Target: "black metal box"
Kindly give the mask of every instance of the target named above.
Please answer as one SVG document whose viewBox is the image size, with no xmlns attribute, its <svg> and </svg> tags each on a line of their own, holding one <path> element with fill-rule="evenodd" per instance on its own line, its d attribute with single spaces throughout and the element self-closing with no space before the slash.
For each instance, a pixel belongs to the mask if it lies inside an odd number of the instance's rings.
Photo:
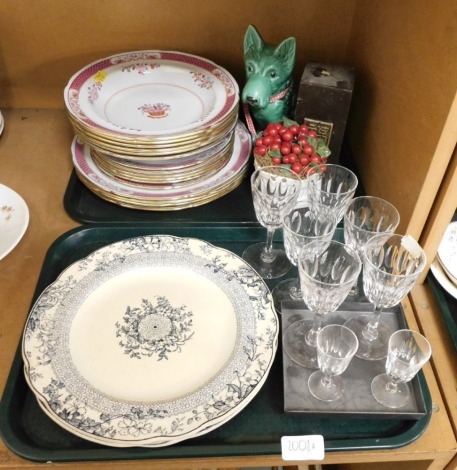
<svg viewBox="0 0 457 470">
<path fill-rule="evenodd" d="M 309 61 L 306 65 L 300 81 L 294 117 L 299 124 L 305 123 L 316 131 L 319 137 L 323 139 L 332 152 L 328 163 L 340 164 L 340 152 L 350 108 L 354 84 L 354 69 L 350 67 L 324 64 Z"/>
</svg>

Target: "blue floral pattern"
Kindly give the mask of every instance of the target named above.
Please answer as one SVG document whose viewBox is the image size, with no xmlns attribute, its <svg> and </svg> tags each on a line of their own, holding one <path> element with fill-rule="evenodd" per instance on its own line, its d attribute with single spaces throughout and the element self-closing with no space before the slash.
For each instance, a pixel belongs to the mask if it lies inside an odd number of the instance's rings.
<svg viewBox="0 0 457 470">
<path fill-rule="evenodd" d="M 143 355 L 148 357 L 158 354 L 158 360 L 167 359 L 170 353 L 181 352 L 181 347 L 195 334 L 191 330 L 193 313 L 187 310 L 185 306 L 173 307 L 167 298 L 158 296 L 156 305 L 144 298 L 140 308 L 132 308 L 128 306 L 123 318 L 123 323 L 116 322 L 117 329 L 116 334 L 120 339 L 119 344 L 124 349 L 124 353 L 130 357 L 140 359 Z"/>
<path fill-rule="evenodd" d="M 168 445 L 208 432 L 229 420 L 246 406 L 260 389 L 266 379 L 276 353 L 278 338 L 278 321 L 269 291 L 263 280 L 239 256 L 200 240 L 162 235 L 131 238 L 102 248 L 66 269 L 41 295 L 29 314 L 24 333 L 23 346 L 24 368 L 27 380 L 42 406 L 53 419 L 67 429 L 88 440 L 112 446 L 133 446 L 146 445 L 150 447 Z M 121 400 L 105 395 L 80 375 L 74 364 L 68 343 L 73 321 L 78 315 L 79 305 L 93 292 L 110 280 L 133 269 L 153 266 L 179 267 L 194 272 L 219 288 L 231 306 L 236 323 L 236 340 L 230 358 L 213 378 L 185 396 L 158 402 L 136 402 Z M 193 320 L 193 312 L 185 305 L 176 305 L 165 295 L 158 295 L 148 299 L 142 298 L 138 304 L 126 303 L 118 320 L 113 323 L 115 341 L 127 359 L 139 364 L 138 360 L 166 364 L 175 356 L 185 357 L 187 346 L 199 335 Z"/>
</svg>

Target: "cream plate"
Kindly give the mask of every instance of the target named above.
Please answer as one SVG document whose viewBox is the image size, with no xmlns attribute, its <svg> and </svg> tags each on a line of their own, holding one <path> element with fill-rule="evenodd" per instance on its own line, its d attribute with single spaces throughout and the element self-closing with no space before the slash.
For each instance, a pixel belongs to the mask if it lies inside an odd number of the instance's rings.
<svg viewBox="0 0 457 470">
<path fill-rule="evenodd" d="M 28 226 L 29 220 L 29 211 L 27 205 L 21 196 L 7 186 L 0 184 L 0 260 L 12 251 L 22 238 Z"/>
<path fill-rule="evenodd" d="M 104 172 L 94 163 L 89 146 L 75 138 L 72 145 L 72 151 L 73 163 L 76 169 L 88 179 L 91 183 L 100 188 L 116 194 L 147 200 L 172 200 L 193 196 L 210 191 L 218 187 L 229 179 L 236 177 L 246 166 L 249 159 L 251 148 L 251 141 L 249 133 L 243 124 L 239 122 L 236 127 L 233 153 L 227 164 L 219 171 L 208 178 L 189 186 L 165 189 L 158 186 L 151 185 L 151 188 L 135 188 L 130 185 L 124 184 Z"/>
<path fill-rule="evenodd" d="M 179 52 L 165 51 L 138 51 L 113 56 L 91 63 L 74 75 L 66 86 L 64 94 L 66 106 L 73 116 L 85 125 L 97 130 L 106 130 L 117 135 L 144 136 L 159 136 L 179 134 L 214 125 L 229 114 L 238 103 L 239 88 L 233 77 L 224 69 L 213 62 L 200 57 Z"/>
<path fill-rule="evenodd" d="M 2 114 L 0 110 L 0 135 L 2 134 L 4 127 L 4 119 Z"/>
<path fill-rule="evenodd" d="M 446 229 L 437 251 L 438 258 L 443 268 L 451 280 L 457 285 L 457 221 L 449 224 Z"/>
<path fill-rule="evenodd" d="M 441 286 L 452 296 L 457 300 L 457 286 L 451 281 L 442 267 L 440 262 L 436 258 L 431 265 L 431 270 L 433 274 Z"/>
<path fill-rule="evenodd" d="M 44 291 L 31 311 L 24 333 L 23 350 L 27 379 L 40 401 L 45 403 L 54 420 L 84 438 L 113 446 L 168 445 L 210 430 L 229 419 L 246 406 L 262 385 L 271 366 L 277 346 L 278 324 L 268 289 L 262 279 L 241 259 L 232 253 L 198 240 L 163 235 L 130 239 L 104 247 L 66 269 L 56 281 Z"/>
</svg>

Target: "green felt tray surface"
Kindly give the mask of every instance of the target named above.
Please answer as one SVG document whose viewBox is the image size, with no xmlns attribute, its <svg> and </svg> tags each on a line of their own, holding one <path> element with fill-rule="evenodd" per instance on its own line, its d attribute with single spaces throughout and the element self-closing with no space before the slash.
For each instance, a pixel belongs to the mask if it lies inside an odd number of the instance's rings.
<svg viewBox="0 0 457 470">
<path fill-rule="evenodd" d="M 14 452 L 26 459 L 42 462 L 102 460 L 189 458 L 260 455 L 281 455 L 280 438 L 284 435 L 297 435 L 320 434 L 324 436 L 326 452 L 352 450 L 367 450 L 397 448 L 414 441 L 425 431 L 431 416 L 431 398 L 422 371 L 419 376 L 427 412 L 425 416 L 419 419 L 391 418 L 387 419 L 371 418 L 358 419 L 354 418 L 307 416 L 297 416 L 284 413 L 283 379 L 281 349 L 280 343 L 273 366 L 266 382 L 258 394 L 246 408 L 227 423 L 207 434 L 168 447 L 158 448 L 111 448 L 83 440 L 61 428 L 45 415 L 36 402 L 24 379 L 23 364 L 19 346 L 11 369 L 0 405 L 0 434 L 6 445 Z M 67 266 L 106 244 L 139 235 L 160 234 L 200 238 L 240 255 L 248 245 L 265 239 L 265 230 L 257 226 L 185 226 L 137 226 L 104 224 L 79 227 L 61 236 L 49 249 L 39 277 L 33 301 Z M 271 289 L 280 279 L 266 282 Z M 298 274 L 293 269 L 288 276 Z"/>
<path fill-rule="evenodd" d="M 105 200 L 96 195 L 84 186 L 73 170 L 64 197 L 64 206 L 67 213 L 75 220 L 81 223 L 149 224 L 153 223 L 168 224 L 190 223 L 197 225 L 212 223 L 235 224 L 250 224 L 256 222 L 251 193 L 250 179 L 246 176 L 239 186 L 226 195 L 209 203 L 196 207 L 173 211 L 148 211 L 123 207 Z"/>
</svg>

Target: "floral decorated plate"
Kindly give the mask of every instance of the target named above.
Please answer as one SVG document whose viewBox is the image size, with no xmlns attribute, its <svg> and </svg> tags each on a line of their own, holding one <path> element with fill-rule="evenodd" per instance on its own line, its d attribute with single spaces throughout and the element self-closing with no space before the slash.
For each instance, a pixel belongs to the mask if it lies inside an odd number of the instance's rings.
<svg viewBox="0 0 457 470">
<path fill-rule="evenodd" d="M 439 246 L 437 254 L 438 254 L 438 259 L 449 278 L 457 285 L 457 222 L 452 222 L 447 227 Z"/>
<path fill-rule="evenodd" d="M 145 50 L 116 55 L 91 63 L 76 73 L 69 81 L 64 92 L 65 103 L 69 112 L 85 126 L 97 131 L 107 131 L 118 136 L 160 136 L 187 133 L 216 124 L 229 114 L 238 104 L 239 88 L 235 80 L 226 70 L 209 60 L 196 56 L 179 52 Z"/>
<path fill-rule="evenodd" d="M 7 186 L 0 184 L 0 260 L 7 255 L 13 250 L 22 238 L 28 226 L 29 220 L 29 211 L 27 205 L 21 196 Z"/>
<path fill-rule="evenodd" d="M 130 239 L 104 247 L 66 269 L 53 284 L 44 291 L 32 309 L 24 330 L 23 351 L 27 379 L 40 402 L 56 422 L 85 439 L 116 447 L 169 445 L 214 429 L 242 410 L 256 394 L 266 379 L 277 349 L 278 323 L 268 289 L 262 279 L 241 259 L 232 253 L 199 240 L 162 235 Z"/>
</svg>

